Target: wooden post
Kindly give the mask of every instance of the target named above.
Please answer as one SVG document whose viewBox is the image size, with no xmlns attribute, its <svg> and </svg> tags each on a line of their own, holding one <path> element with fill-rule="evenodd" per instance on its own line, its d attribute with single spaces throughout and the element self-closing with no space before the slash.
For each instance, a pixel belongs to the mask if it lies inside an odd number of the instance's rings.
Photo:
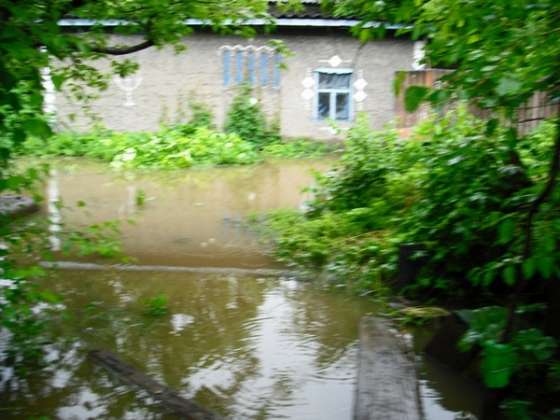
<svg viewBox="0 0 560 420">
<path fill-rule="evenodd" d="M 157 382 L 146 375 L 141 371 L 128 364 L 115 354 L 105 349 L 97 349 L 89 352 L 88 357 L 96 363 L 118 376 L 122 380 L 127 382 L 146 391 L 152 397 L 162 402 L 167 408 L 189 420 L 225 420 L 217 414 L 201 406 L 194 402 L 180 396 L 166 386 Z"/>
<path fill-rule="evenodd" d="M 358 368 L 358 376 L 354 412 L 354 420 L 419 420 L 423 419 L 419 391 L 416 360 L 412 351 L 401 336 L 397 335 L 389 321 L 385 319 L 370 317 L 364 317 L 360 325 L 360 350 Z"/>
</svg>

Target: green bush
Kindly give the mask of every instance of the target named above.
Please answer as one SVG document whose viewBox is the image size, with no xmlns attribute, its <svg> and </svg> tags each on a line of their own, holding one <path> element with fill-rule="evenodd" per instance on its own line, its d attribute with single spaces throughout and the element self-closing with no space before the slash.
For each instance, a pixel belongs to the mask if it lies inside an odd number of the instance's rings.
<svg viewBox="0 0 560 420">
<path fill-rule="evenodd" d="M 434 116 L 417 126 L 411 139 L 404 140 L 392 129 L 374 133 L 362 116 L 348 134 L 345 151 L 338 166 L 326 174 L 316 174 L 317 186 L 309 189 L 314 195 L 305 213 L 298 216 L 300 222 L 270 224 L 276 246 L 276 255 L 301 267 L 312 265 L 343 274 L 339 276 L 343 281 L 368 287 L 369 283 L 364 281 L 371 268 L 384 275 L 383 280 L 389 282 L 394 278 L 397 245 L 404 242 L 424 244 L 429 257 L 418 282 L 414 287 L 441 296 L 489 293 L 495 293 L 513 284 L 522 249 L 528 205 L 542 189 L 546 178 L 553 132 L 550 126 L 544 125 L 532 134 L 516 141 L 513 149 L 511 132 L 506 129 L 497 130 L 491 135 L 486 134 L 486 124 L 460 109 L 441 117 Z M 548 278 L 558 273 L 554 251 L 560 237 L 560 226 L 557 202 L 560 194 L 555 194 L 551 202 L 545 205 L 534 221 L 533 254 L 523 268 L 531 276 L 538 275 Z"/>
<path fill-rule="evenodd" d="M 101 129 L 81 135 L 73 133 L 62 133 L 55 136 L 47 142 L 37 139 L 32 139 L 23 144 L 22 154 L 37 156 L 59 155 L 84 156 L 108 161 L 114 168 L 148 168 L 171 169 L 187 168 L 196 165 L 217 165 L 250 164 L 260 161 L 259 156 L 251 143 L 244 141 L 234 134 L 224 134 L 202 126 L 192 128 L 190 135 L 186 135 L 184 126 L 179 129 L 164 127 L 158 133 L 134 132 L 119 133 Z"/>
<path fill-rule="evenodd" d="M 323 142 L 304 139 L 292 139 L 288 140 L 270 143 L 264 146 L 261 151 L 261 154 L 266 157 L 290 158 L 305 157 L 317 157 L 322 156 L 340 151 L 342 147 L 341 145 L 329 144 Z"/>
<path fill-rule="evenodd" d="M 188 105 L 191 111 L 191 117 L 187 124 L 176 124 L 171 127 L 180 132 L 184 136 L 190 136 L 194 134 L 197 128 L 204 127 L 211 129 L 215 128 L 213 123 L 212 123 L 214 116 L 212 112 L 209 107 L 202 103 L 193 101 L 190 101 Z"/>
<path fill-rule="evenodd" d="M 272 143 L 280 141 L 280 131 L 278 122 L 268 123 L 265 114 L 257 100 L 252 95 L 253 91 L 250 85 L 241 85 L 239 92 L 232 102 L 228 111 L 224 128 L 225 133 L 232 133 L 237 135 L 243 139 L 252 143 L 258 148 L 262 148 Z"/>
<path fill-rule="evenodd" d="M 156 134 L 142 133 L 143 141 L 130 143 L 119 142 L 119 152 L 111 159 L 111 166 L 118 168 L 158 168 L 173 169 L 186 168 L 195 165 L 215 165 L 248 164 L 257 162 L 259 157 L 251 144 L 242 140 L 238 136 L 222 134 L 204 127 L 198 127 L 191 137 L 183 137 L 179 131 L 171 130 Z"/>
</svg>

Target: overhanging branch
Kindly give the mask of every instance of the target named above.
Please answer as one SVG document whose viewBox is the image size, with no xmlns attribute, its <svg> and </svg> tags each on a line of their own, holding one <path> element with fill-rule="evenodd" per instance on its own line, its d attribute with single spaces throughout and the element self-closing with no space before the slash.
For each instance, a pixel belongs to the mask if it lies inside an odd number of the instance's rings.
<svg viewBox="0 0 560 420">
<path fill-rule="evenodd" d="M 557 121 L 556 137 L 554 143 L 549 171 L 549 178 L 543 190 L 530 205 L 525 223 L 524 230 L 525 237 L 522 255 L 522 260 L 524 261 L 530 258 L 531 254 L 533 235 L 533 227 L 534 219 L 538 212 L 540 207 L 552 193 L 556 185 L 558 176 L 560 172 L 560 121 Z M 509 342 L 512 336 L 515 310 L 520 300 L 520 296 L 528 281 L 523 276 L 521 265 L 517 264 L 517 277 L 512 298 L 508 306 L 507 311 L 506 325 L 503 336 L 503 342 Z"/>
<path fill-rule="evenodd" d="M 140 51 L 146 49 L 155 45 L 155 43 L 151 40 L 147 40 L 147 41 L 133 46 L 123 47 L 97 47 L 92 49 L 92 52 L 117 56 L 120 55 L 125 55 Z"/>
</svg>

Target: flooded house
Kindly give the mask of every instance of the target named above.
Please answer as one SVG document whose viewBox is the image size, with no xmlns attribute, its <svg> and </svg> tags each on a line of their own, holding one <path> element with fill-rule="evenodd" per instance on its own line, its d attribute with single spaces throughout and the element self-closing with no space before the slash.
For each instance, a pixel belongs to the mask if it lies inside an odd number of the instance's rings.
<svg viewBox="0 0 560 420">
<path fill-rule="evenodd" d="M 392 84 L 397 70 L 420 70 L 421 44 L 406 37 L 395 36 L 396 26 L 389 27 L 390 37 L 363 43 L 349 33 L 358 20 L 328 16 L 321 11 L 318 0 L 304 0 L 305 11 L 280 12 L 271 1 L 271 13 L 276 17 L 276 29 L 269 34 L 264 30 L 266 22 L 256 19 L 251 22 L 258 34 L 253 38 L 217 35 L 204 27 L 203 22 L 194 20 L 187 22 L 195 32 L 181 42 L 188 48 L 177 55 L 172 47 L 144 49 L 125 57 L 140 64 L 140 71 L 124 78 L 114 77 L 109 86 L 91 105 L 88 113 L 96 115 L 106 128 L 122 131 L 156 131 L 161 123 L 186 123 L 190 115 L 189 103 L 200 103 L 212 110 L 215 125 L 222 127 L 230 105 L 242 83 L 252 84 L 255 101 L 259 101 L 270 119 L 278 122 L 283 138 L 304 137 L 327 140 L 337 138 L 331 122 L 344 129 L 353 124 L 359 112 L 367 114 L 373 127 L 379 129 L 395 118 L 395 97 Z M 85 112 L 76 112 L 77 106 L 62 95 L 51 94 L 47 105 L 56 111 L 62 127 L 83 126 L 90 121 Z M 60 24 L 73 31 L 86 31 L 93 22 L 83 19 L 63 19 Z M 142 34 L 127 36 L 114 36 L 114 43 L 132 45 L 142 42 Z M 275 40 L 281 41 L 294 55 L 283 55 L 274 45 Z M 100 60 L 95 64 L 110 69 L 109 60 Z M 114 22 L 102 22 L 110 32 Z M 71 114 L 77 114 L 73 122 L 67 117 Z"/>
</svg>

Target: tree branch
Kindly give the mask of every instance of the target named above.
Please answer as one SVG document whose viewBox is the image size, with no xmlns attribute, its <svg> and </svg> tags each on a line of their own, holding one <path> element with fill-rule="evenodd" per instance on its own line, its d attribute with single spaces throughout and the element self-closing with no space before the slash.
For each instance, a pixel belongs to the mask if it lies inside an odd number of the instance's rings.
<svg viewBox="0 0 560 420">
<path fill-rule="evenodd" d="M 540 207 L 552 192 L 557 182 L 557 178 L 560 172 L 560 119 L 556 124 L 557 130 L 550 167 L 549 176 L 547 183 L 542 191 L 539 195 L 530 205 L 524 228 L 525 234 L 524 246 L 523 247 L 522 261 L 526 260 L 530 257 L 532 245 L 533 233 L 533 221 Z M 520 299 L 520 296 L 527 284 L 527 279 L 523 278 L 521 264 L 517 265 L 517 278 L 511 302 L 508 306 L 507 317 L 507 322 L 503 337 L 503 342 L 510 342 L 513 330 L 514 313 Z"/>
<path fill-rule="evenodd" d="M 132 46 L 126 47 L 97 47 L 92 49 L 92 52 L 117 56 L 120 55 L 125 55 L 140 51 L 146 49 L 155 45 L 154 41 L 150 40 L 146 40 L 148 41 Z"/>
<path fill-rule="evenodd" d="M 525 236 L 525 242 L 524 246 L 523 259 L 527 259 L 530 255 L 532 236 L 532 224 L 539 207 L 552 192 L 556 183 L 558 175 L 560 172 L 560 120 L 557 124 L 557 130 L 550 169 L 549 179 L 544 189 L 541 193 L 531 204 L 528 215 L 525 228 L 526 235 Z"/>
</svg>

